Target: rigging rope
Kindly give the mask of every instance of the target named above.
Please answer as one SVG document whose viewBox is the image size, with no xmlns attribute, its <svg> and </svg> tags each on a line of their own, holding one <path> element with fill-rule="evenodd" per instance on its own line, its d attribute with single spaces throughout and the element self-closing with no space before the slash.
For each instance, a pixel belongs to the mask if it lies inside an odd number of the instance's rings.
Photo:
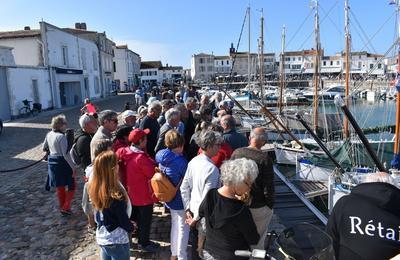
<svg viewBox="0 0 400 260">
<path fill-rule="evenodd" d="M 295 33 L 290 39 L 287 44 L 286 43 L 285 49 L 289 46 L 292 41 L 297 35 L 302 27 L 311 15 L 313 12 L 313 11 L 311 8 L 310 11 L 306 18 L 304 20 L 300 25 L 295 32 Z"/>
<path fill-rule="evenodd" d="M 363 29 L 357 18 L 354 13 L 353 13 L 351 9 L 349 9 L 350 11 L 350 13 L 354 19 L 356 23 L 356 24 L 360 29 L 363 35 L 367 41 L 367 42 L 366 46 L 369 42 L 371 47 L 374 52 L 374 53 L 378 53 L 377 52 L 374 47 L 370 41 L 368 41 L 368 37 L 364 30 Z M 361 35 L 360 38 L 362 38 Z M 364 47 L 366 47 L 365 45 Z"/>
</svg>

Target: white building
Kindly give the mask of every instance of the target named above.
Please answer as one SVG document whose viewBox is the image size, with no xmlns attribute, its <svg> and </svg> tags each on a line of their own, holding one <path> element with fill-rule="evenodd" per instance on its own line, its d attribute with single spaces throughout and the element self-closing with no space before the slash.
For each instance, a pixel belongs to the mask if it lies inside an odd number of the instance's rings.
<svg viewBox="0 0 400 260">
<path fill-rule="evenodd" d="M 225 76 L 230 74 L 232 66 L 231 59 L 231 57 L 229 56 L 215 56 L 214 59 L 214 66 L 215 74 L 218 76 Z"/>
<path fill-rule="evenodd" d="M 168 66 L 168 64 L 167 63 L 165 67 L 161 67 L 159 71 L 160 73 L 160 78 L 162 83 L 165 83 L 172 84 L 182 80 L 184 75 L 183 68 L 182 66 Z"/>
<path fill-rule="evenodd" d="M 8 47 L 0 46 L 0 116 L 4 121 L 19 116 L 19 111 L 23 106 L 22 100 L 26 99 L 35 103 L 42 103 L 42 109 L 49 109 L 52 105 L 52 100 L 50 88 L 48 68 L 41 66 L 32 66 L 16 65 L 12 52 L 12 48 Z"/>
<path fill-rule="evenodd" d="M 212 54 L 205 54 L 203 53 L 192 55 L 191 62 L 191 69 L 192 79 L 195 81 L 211 81 L 215 78 L 220 78 L 218 79 L 229 77 L 232 72 L 232 76 L 238 77 L 247 78 L 250 69 L 250 75 L 254 80 L 260 69 L 260 55 L 256 53 L 250 53 L 250 65 L 249 62 L 249 56 L 248 52 L 237 52 L 232 43 L 229 51 L 229 55 L 225 56 L 215 56 Z M 265 74 L 271 74 L 275 72 L 276 68 L 276 59 L 274 53 L 265 53 L 262 60 Z"/>
<path fill-rule="evenodd" d="M 363 51 L 361 52 L 352 52 L 351 55 L 351 73 L 354 74 L 368 74 L 377 76 L 380 75 L 384 75 L 385 71 L 384 56 L 379 54 L 374 54 Z M 345 67 L 345 62 L 343 62 L 343 63 Z M 344 57 L 343 55 L 343 59 L 344 61 Z"/>
<path fill-rule="evenodd" d="M 192 55 L 191 62 L 191 77 L 193 81 L 208 82 L 213 81 L 214 77 L 215 77 L 214 64 L 214 55 L 210 54 L 201 53 L 199 54 Z"/>
<path fill-rule="evenodd" d="M 139 86 L 141 57 L 138 54 L 130 50 L 127 45 L 122 45 L 118 46 L 114 46 L 114 79 L 116 84 L 120 91 L 132 91 L 135 87 Z"/>
<path fill-rule="evenodd" d="M 160 69 L 162 68 L 162 64 L 161 61 L 144 61 L 142 62 L 141 63 L 140 69 L 141 77 L 141 84 L 148 87 L 159 86 L 162 82 L 160 74 Z"/>
<path fill-rule="evenodd" d="M 87 28 L 86 23 L 75 23 L 75 28 L 64 28 L 63 30 L 65 31 L 94 42 L 97 46 L 99 59 L 98 60 L 99 65 L 98 66 L 100 74 L 100 91 L 102 97 L 109 95 L 116 89 L 116 85 L 114 81 L 114 75 L 113 64 L 114 52 L 113 47 L 115 44 L 112 40 L 108 39 L 105 32 L 101 33 L 94 31 L 88 31 Z"/>
<path fill-rule="evenodd" d="M 76 36 L 66 32 L 55 26 L 44 22 L 40 22 L 40 30 L 30 30 L 30 28 L 26 28 L 22 31 L 0 32 L 0 45 L 11 47 L 15 58 L 15 64 L 20 65 L 47 68 L 50 85 L 50 90 L 43 88 L 43 91 L 50 91 L 50 94 L 51 100 L 40 100 L 44 108 L 59 107 L 81 104 L 85 97 L 97 98 L 101 96 L 99 77 L 99 59 L 97 46 L 91 41 Z M 27 97 L 14 101 L 18 104 Z M 42 88 L 39 87 L 40 97 L 45 94 L 41 92 Z"/>
</svg>

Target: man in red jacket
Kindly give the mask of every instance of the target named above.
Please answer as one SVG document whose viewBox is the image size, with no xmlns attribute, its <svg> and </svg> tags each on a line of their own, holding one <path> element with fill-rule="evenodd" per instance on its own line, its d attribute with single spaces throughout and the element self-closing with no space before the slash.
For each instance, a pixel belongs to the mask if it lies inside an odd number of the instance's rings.
<svg viewBox="0 0 400 260">
<path fill-rule="evenodd" d="M 125 164 L 126 174 L 126 179 L 127 191 L 132 204 L 132 217 L 138 226 L 138 243 L 139 248 L 146 252 L 155 252 L 159 248 L 159 244 L 149 240 L 153 209 L 153 203 L 157 201 L 153 195 L 153 193 L 149 183 L 155 172 L 156 162 L 146 153 L 147 137 L 151 130 L 148 129 L 134 129 L 129 135 L 128 139 L 132 146 L 117 150 L 118 157 L 123 164 Z"/>
</svg>

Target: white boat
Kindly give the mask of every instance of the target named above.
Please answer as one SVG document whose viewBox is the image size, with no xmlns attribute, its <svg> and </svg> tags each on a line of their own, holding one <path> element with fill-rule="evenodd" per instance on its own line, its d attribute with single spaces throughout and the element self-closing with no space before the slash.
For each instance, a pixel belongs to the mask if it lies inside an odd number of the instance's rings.
<svg viewBox="0 0 400 260">
<path fill-rule="evenodd" d="M 300 159 L 304 158 L 306 156 L 306 152 L 301 148 L 293 148 L 287 147 L 283 145 L 274 143 L 274 149 L 276 158 L 276 162 L 279 164 L 288 165 L 296 165 L 296 162 Z"/>
<path fill-rule="evenodd" d="M 296 175 L 298 179 L 301 179 L 311 181 L 320 181 L 327 182 L 329 178 L 333 171 L 332 169 L 326 168 L 319 166 L 316 165 L 310 161 L 305 159 L 300 159 L 298 162 L 296 171 Z"/>
<path fill-rule="evenodd" d="M 345 95 L 345 89 L 343 85 L 332 85 L 323 90 L 319 90 L 318 93 L 319 100 L 324 100 L 324 102 L 332 102 L 334 101 L 334 97 L 338 94 L 342 97 L 346 96 Z M 304 92 L 303 95 L 308 101 L 312 102 L 314 99 L 314 92 L 312 91 L 306 91 L 308 92 Z"/>
</svg>

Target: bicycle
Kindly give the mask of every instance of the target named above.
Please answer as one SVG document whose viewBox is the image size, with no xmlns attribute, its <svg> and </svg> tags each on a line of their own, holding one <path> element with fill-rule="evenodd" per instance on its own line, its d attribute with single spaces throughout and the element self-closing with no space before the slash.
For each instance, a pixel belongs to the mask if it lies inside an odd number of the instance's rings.
<svg viewBox="0 0 400 260">
<path fill-rule="evenodd" d="M 39 103 L 32 103 L 32 109 L 30 104 L 34 101 L 30 101 L 26 99 L 21 101 L 24 105 L 23 107 L 19 109 L 19 114 L 21 117 L 25 117 L 30 115 L 35 116 L 41 112 L 41 107 L 43 106 Z"/>
</svg>

